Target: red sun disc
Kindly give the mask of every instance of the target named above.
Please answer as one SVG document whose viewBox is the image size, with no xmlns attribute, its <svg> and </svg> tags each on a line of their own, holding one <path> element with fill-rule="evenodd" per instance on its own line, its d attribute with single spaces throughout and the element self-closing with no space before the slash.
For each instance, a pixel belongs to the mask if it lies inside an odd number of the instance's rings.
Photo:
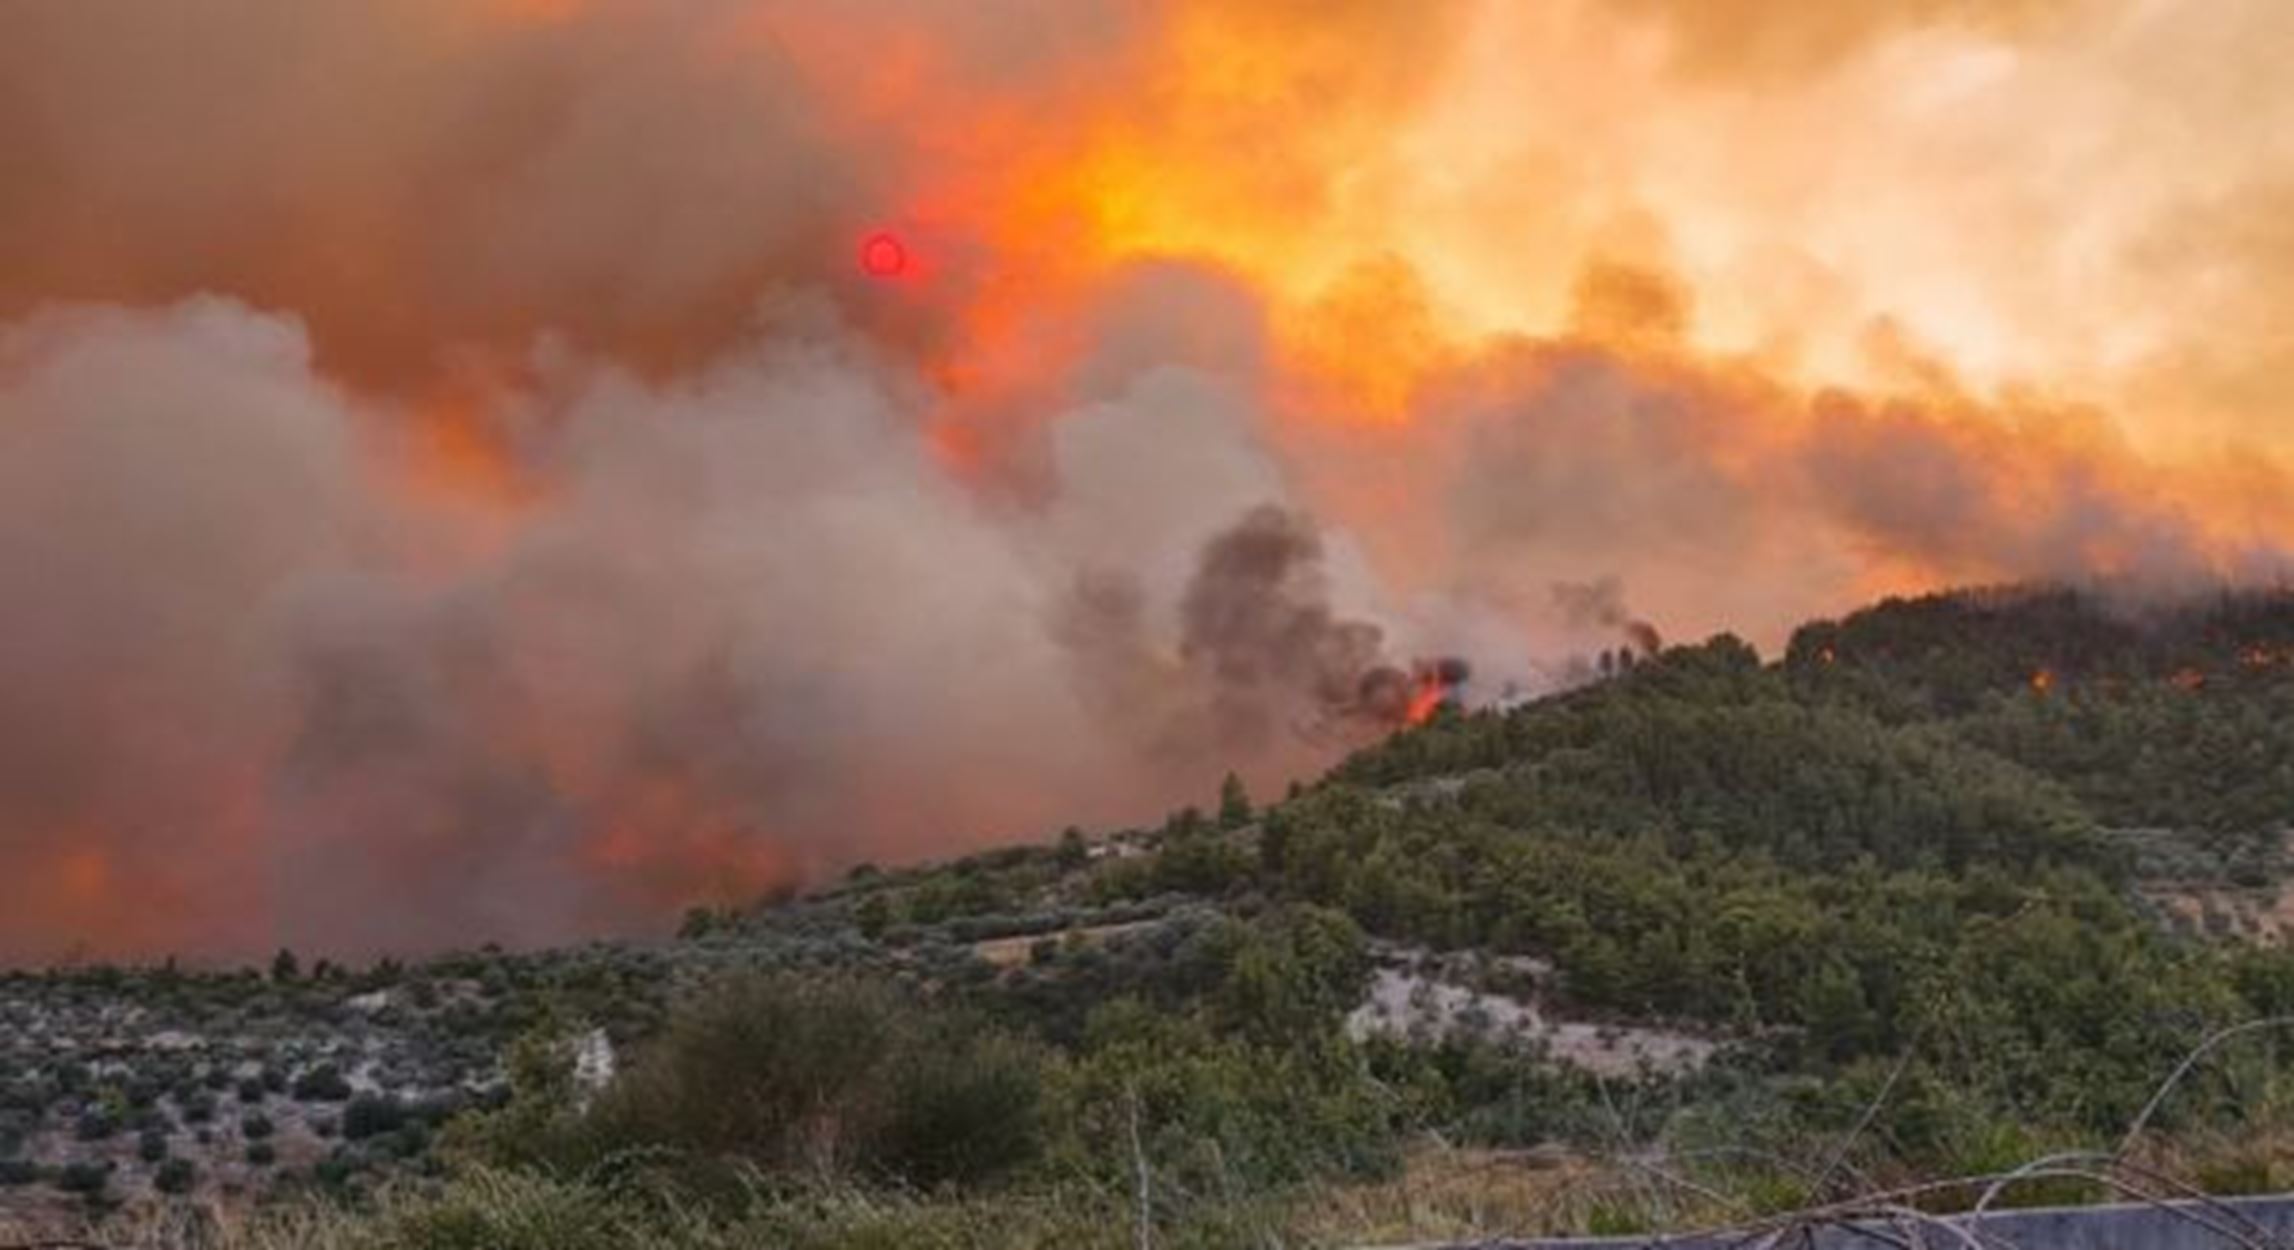
<svg viewBox="0 0 2294 1250">
<path fill-rule="evenodd" d="M 904 272 L 908 265 L 908 253 L 898 238 L 888 233 L 878 233 L 870 236 L 863 242 L 860 254 L 861 267 L 868 276 L 879 278 L 894 277 Z"/>
</svg>

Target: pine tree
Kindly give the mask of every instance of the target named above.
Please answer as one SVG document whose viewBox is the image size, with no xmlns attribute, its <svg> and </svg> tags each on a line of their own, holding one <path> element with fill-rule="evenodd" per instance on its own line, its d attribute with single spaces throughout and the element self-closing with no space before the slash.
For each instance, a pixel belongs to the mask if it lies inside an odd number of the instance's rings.
<svg viewBox="0 0 2294 1250">
<path fill-rule="evenodd" d="M 1253 809 L 1243 782 L 1235 773 L 1229 772 L 1223 780 L 1220 793 L 1219 824 L 1224 829 L 1232 830 L 1249 823 L 1253 816 Z"/>
</svg>

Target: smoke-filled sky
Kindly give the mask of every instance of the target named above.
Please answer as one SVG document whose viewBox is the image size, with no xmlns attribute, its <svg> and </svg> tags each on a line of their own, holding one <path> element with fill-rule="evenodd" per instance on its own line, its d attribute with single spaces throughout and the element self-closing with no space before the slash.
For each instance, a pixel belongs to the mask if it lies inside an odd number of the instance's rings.
<svg viewBox="0 0 2294 1250">
<path fill-rule="evenodd" d="M 2294 85 L 2294 7 L 2277 0 L 1058 0 L 174 0 L 0 5 L 0 959 L 397 950 L 645 930 L 689 903 L 1206 799 L 1229 764 L 1266 790 L 1420 710 L 1438 656 L 1471 661 L 1468 700 L 1552 688 L 1601 648 L 1729 628 L 1770 645 L 1795 621 L 1886 593 L 1972 581 L 2098 577 L 2166 587 L 2284 577 L 2294 536 Z"/>
</svg>

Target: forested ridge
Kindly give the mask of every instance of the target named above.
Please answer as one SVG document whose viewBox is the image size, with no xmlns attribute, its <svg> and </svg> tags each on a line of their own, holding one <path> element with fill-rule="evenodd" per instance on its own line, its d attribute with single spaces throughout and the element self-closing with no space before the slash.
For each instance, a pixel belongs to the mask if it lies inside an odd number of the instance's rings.
<svg viewBox="0 0 2294 1250">
<path fill-rule="evenodd" d="M 2064 1116 L 2101 1126 L 2132 1113 L 2153 1074 L 2215 1022 L 2289 1009 L 2279 953 L 2210 944 L 2165 930 L 2130 890 L 2142 865 L 2128 829 L 2165 830 L 2248 884 L 2273 877 L 2294 804 L 2294 608 L 2285 597 L 2241 595 L 2165 606 L 2126 604 L 2068 590 L 2000 590 L 1894 602 L 1797 631 L 1780 662 L 1765 664 L 1732 637 L 1672 650 L 1588 688 L 1507 710 L 1451 714 L 1351 758 L 1324 783 L 1265 814 L 1255 859 L 1234 865 L 1229 887 L 1340 908 L 1371 933 L 1430 944 L 1533 953 L 1553 959 L 1567 1000 L 1602 1012 L 1694 1018 L 1750 1039 L 1782 1063 L 1822 1068 L 1924 1047 L 1938 1065 L 1967 1062 L 1949 1078 L 2029 1122 Z M 1185 829 L 1169 832 L 1164 857 L 1198 856 Z"/>
</svg>

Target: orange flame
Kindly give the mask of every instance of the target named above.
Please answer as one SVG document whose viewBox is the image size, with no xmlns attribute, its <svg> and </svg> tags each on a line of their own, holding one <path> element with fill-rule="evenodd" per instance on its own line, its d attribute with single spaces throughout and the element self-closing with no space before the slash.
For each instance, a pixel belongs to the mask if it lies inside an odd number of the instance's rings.
<svg viewBox="0 0 2294 1250">
<path fill-rule="evenodd" d="M 1403 724 L 1414 727 L 1427 723 L 1456 693 L 1457 687 L 1450 672 L 1440 663 L 1420 663 L 1414 673 L 1412 691 L 1404 709 Z"/>
</svg>

